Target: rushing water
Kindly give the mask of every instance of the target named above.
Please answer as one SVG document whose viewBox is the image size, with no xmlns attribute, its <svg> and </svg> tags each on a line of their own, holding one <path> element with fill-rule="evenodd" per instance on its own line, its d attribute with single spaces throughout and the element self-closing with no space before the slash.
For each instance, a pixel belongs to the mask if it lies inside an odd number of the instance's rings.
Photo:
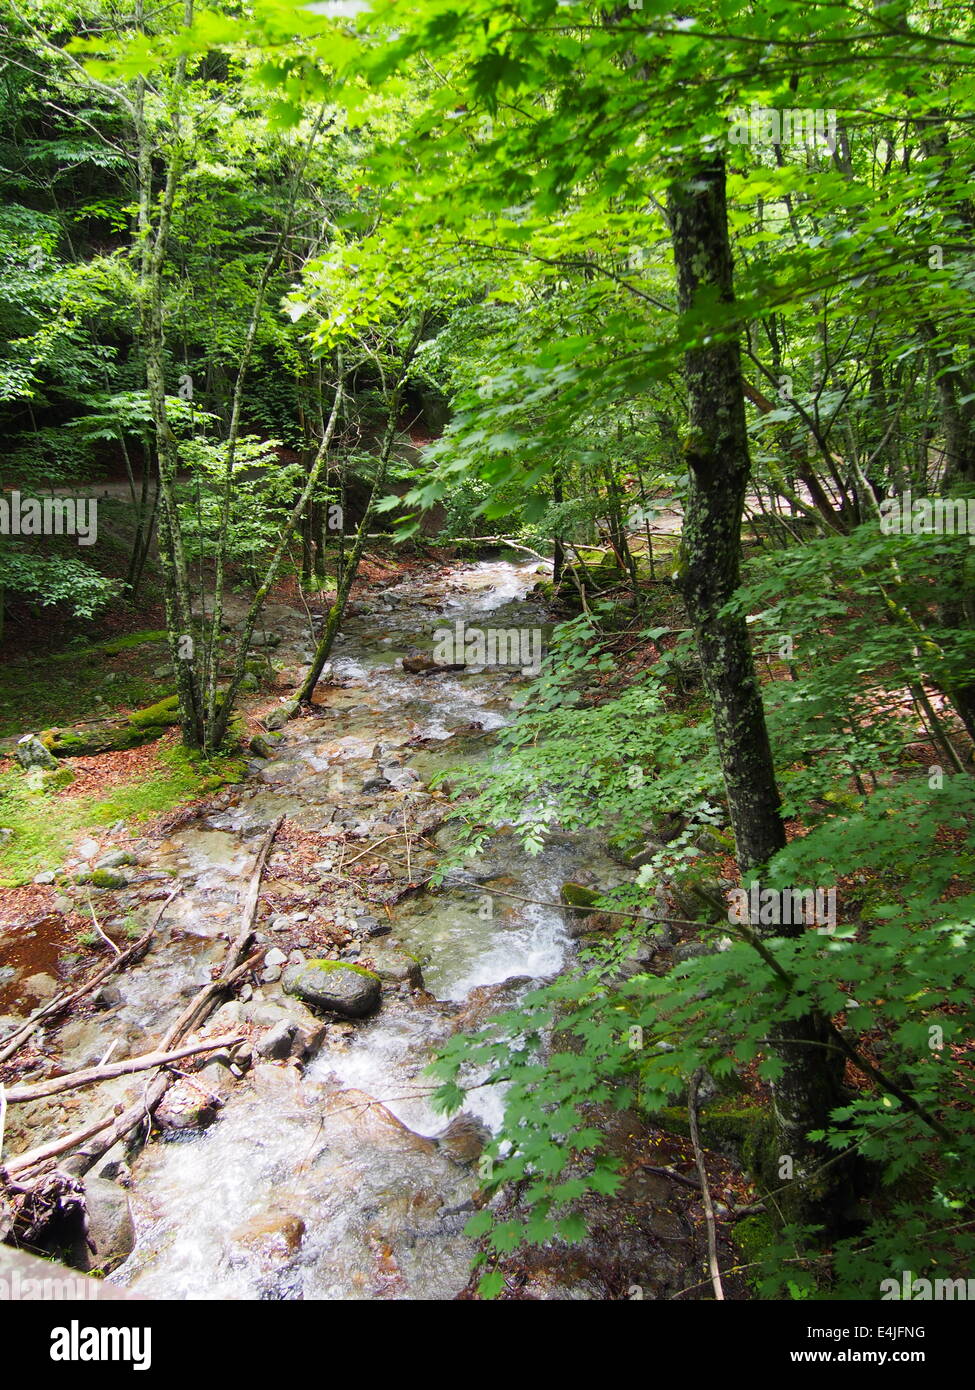
<svg viewBox="0 0 975 1390">
<path fill-rule="evenodd" d="M 329 1027 L 326 1045 L 302 1074 L 295 1066 L 261 1062 L 230 1093 L 215 1125 L 176 1142 L 152 1142 L 135 1162 L 133 1196 L 138 1228 L 138 1248 L 111 1279 L 151 1298 L 450 1298 L 466 1285 L 473 1248 L 463 1233 L 477 1181 L 476 1168 L 442 1140 L 446 1122 L 429 1106 L 430 1081 L 422 1075 L 432 1049 L 452 1031 L 458 1004 L 484 999 L 483 988 L 514 980 L 513 991 L 558 972 L 570 947 L 559 909 L 500 898 L 490 917 L 478 911 L 477 883 L 500 880 L 512 892 L 547 904 L 557 900 L 559 885 L 594 854 L 567 841 L 555 843 L 533 859 L 521 853 L 511 833 L 498 833 L 458 889 L 406 898 L 395 908 L 392 939 L 421 960 L 430 999 L 391 989 L 371 1021 Z M 125 1016 L 148 1031 L 159 1026 L 175 998 L 200 984 L 221 952 L 254 859 L 254 831 L 280 812 L 309 829 L 327 826 L 337 806 L 355 807 L 363 777 L 375 772 L 375 745 L 393 749 L 426 780 L 439 768 L 492 754 L 482 735 L 505 724 L 518 678 L 510 669 L 412 676 L 395 663 L 413 645 L 430 651 L 435 629 L 456 621 L 538 629 L 548 616 L 526 593 L 535 581 L 535 565 L 492 562 L 458 568 L 446 587 L 412 579 L 385 591 L 377 608 L 348 622 L 336 651 L 333 687 L 320 689 L 323 717 L 290 723 L 273 762 L 222 813 L 163 844 L 159 863 L 186 885 L 170 916 L 170 935 L 126 986 Z M 497 1126 L 503 1100 L 494 1088 L 473 1091 L 465 1112 L 483 1124 Z"/>
</svg>

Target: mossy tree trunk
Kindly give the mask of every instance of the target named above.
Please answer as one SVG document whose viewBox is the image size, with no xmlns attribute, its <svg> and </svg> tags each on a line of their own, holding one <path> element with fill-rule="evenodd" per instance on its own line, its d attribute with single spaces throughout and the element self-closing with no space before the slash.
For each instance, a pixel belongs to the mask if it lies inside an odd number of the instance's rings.
<svg viewBox="0 0 975 1390">
<path fill-rule="evenodd" d="M 741 870 L 756 870 L 787 843 L 763 706 L 745 619 L 721 613 L 739 585 L 741 522 L 750 464 L 737 329 L 731 319 L 716 323 L 734 303 L 732 264 L 727 225 L 724 163 L 718 156 L 678 175 L 670 188 L 669 207 L 677 276 L 679 311 L 691 340 L 684 355 L 689 407 L 689 434 L 686 451 L 690 485 L 684 523 L 680 584 L 696 634 L 704 682 L 711 703 L 716 738 Z M 796 1183 L 790 1214 L 831 1224 L 837 1207 L 839 1166 L 820 1167 L 831 1153 L 806 1138 L 810 1131 L 827 1128 L 830 1111 L 842 1103 L 841 1068 L 828 1041 L 828 1020 L 811 1011 L 798 1018 L 770 1017 L 769 1029 L 784 1067 L 773 1088 L 780 1157 L 791 1157 L 795 1174 L 808 1173 L 810 1181 Z M 802 926 L 765 929 L 771 935 L 794 935 L 804 930 Z"/>
</svg>

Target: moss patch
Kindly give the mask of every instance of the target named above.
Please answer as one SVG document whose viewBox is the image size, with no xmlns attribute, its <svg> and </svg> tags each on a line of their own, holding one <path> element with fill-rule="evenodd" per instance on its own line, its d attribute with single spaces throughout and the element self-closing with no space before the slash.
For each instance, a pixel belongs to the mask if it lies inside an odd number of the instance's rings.
<svg viewBox="0 0 975 1390">
<path fill-rule="evenodd" d="M 771 1122 L 765 1111 L 758 1107 L 744 1108 L 727 1105 L 716 1105 L 701 1110 L 699 1120 L 701 1138 L 705 1147 L 744 1163 L 751 1169 L 751 1160 L 766 1133 L 766 1124 Z M 653 1113 L 652 1119 L 666 1131 L 688 1137 L 690 1130 L 687 1110 L 682 1107 L 668 1107 Z"/>
<path fill-rule="evenodd" d="M 141 729 L 156 727 L 162 728 L 171 726 L 177 723 L 179 718 L 178 699 L 177 695 L 171 695 L 153 705 L 137 711 L 130 716 L 128 722 L 135 727 Z"/>
<path fill-rule="evenodd" d="M 302 969 L 314 968 L 324 972 L 351 971 L 381 983 L 380 976 L 364 967 L 353 963 L 342 962 L 320 959 L 313 959 L 306 962 Z"/>
<path fill-rule="evenodd" d="M 742 1266 L 754 1266 L 741 1271 L 749 1286 L 756 1292 L 760 1291 L 763 1263 L 779 1243 L 780 1239 L 776 1225 L 768 1215 L 758 1214 L 741 1219 L 734 1227 L 734 1238 L 742 1257 Z"/>
<path fill-rule="evenodd" d="M 50 799 L 44 792 L 31 789 L 21 772 L 12 770 L 0 773 L 0 825 L 10 828 L 14 835 L 0 846 L 0 887 L 12 887 L 29 881 L 40 871 L 58 869 L 70 847 L 82 832 L 123 821 L 144 821 L 201 796 L 216 785 L 243 780 L 247 772 L 241 759 L 227 757 L 203 759 L 180 747 L 159 749 L 155 768 L 148 775 L 142 767 L 134 773 L 131 781 L 112 786 L 105 795 L 62 795 L 57 799 L 55 816 Z"/>
<path fill-rule="evenodd" d="M 560 893 L 562 902 L 567 906 L 583 912 L 592 912 L 599 898 L 599 893 L 574 882 L 570 881 L 563 884 Z"/>
</svg>

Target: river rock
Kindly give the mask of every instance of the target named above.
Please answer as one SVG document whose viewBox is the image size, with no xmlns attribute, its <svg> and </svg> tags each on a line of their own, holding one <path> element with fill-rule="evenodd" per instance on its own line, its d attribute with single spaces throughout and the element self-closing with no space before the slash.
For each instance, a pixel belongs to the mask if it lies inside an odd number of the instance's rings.
<svg viewBox="0 0 975 1390">
<path fill-rule="evenodd" d="M 86 1269 L 98 1269 L 108 1272 L 123 1262 L 135 1247 L 135 1229 L 127 1193 L 115 1183 L 105 1178 L 89 1176 L 85 1182 L 85 1198 L 89 1222 L 89 1236 L 95 1247 L 94 1251 L 88 1250 Z"/>
<path fill-rule="evenodd" d="M 75 882 L 81 885 L 89 885 L 105 890 L 112 890 L 125 887 L 128 881 L 125 875 L 116 869 L 108 868 L 95 868 L 88 872 L 81 873 L 75 876 Z"/>
<path fill-rule="evenodd" d="M 255 1049 L 261 1057 L 261 1045 L 278 1030 L 289 1035 L 290 1041 L 288 1052 L 284 1055 L 304 1059 L 314 1056 L 320 1049 L 326 1037 L 327 1025 L 297 998 L 279 996 L 275 999 L 255 1000 L 241 1010 L 239 1018 L 255 1027 L 266 1030 Z M 276 1045 L 271 1044 L 272 1055 L 277 1049 Z"/>
<path fill-rule="evenodd" d="M 59 987 L 56 979 L 48 973 L 38 972 L 25 979 L 22 986 L 25 992 L 37 999 L 46 999 L 53 998 L 58 992 Z"/>
<path fill-rule="evenodd" d="M 257 1214 L 231 1234 L 231 1240 L 249 1250 L 265 1264 L 289 1259 L 299 1250 L 305 1235 L 305 1220 L 294 1213 L 272 1212 Z"/>
<path fill-rule="evenodd" d="M 107 869 L 115 869 L 125 865 L 132 865 L 137 862 L 133 854 L 123 850 L 114 850 L 100 857 L 93 866 L 95 871 Z"/>
<path fill-rule="evenodd" d="M 287 1019 L 283 1019 L 271 1027 L 257 1042 L 255 1046 L 256 1055 L 263 1060 L 285 1060 L 291 1056 L 295 1037 L 298 1030 L 297 1024 Z"/>
<path fill-rule="evenodd" d="M 266 954 L 264 958 L 264 963 L 266 967 L 282 966 L 286 963 L 288 958 L 284 952 L 277 947 L 272 947 Z"/>
<path fill-rule="evenodd" d="M 397 790 L 408 790 L 418 785 L 421 781 L 419 773 L 411 767 L 387 766 L 380 770 L 387 783 Z"/>
<path fill-rule="evenodd" d="M 421 966 L 416 960 L 386 943 L 377 943 L 368 947 L 368 957 L 371 961 L 375 972 L 383 983 L 396 984 L 408 984 L 411 989 L 423 989 L 425 985 Z"/>
<path fill-rule="evenodd" d="M 271 711 L 263 721 L 267 730 L 282 730 L 298 709 L 298 700 L 289 700 L 284 704 Z"/>
<path fill-rule="evenodd" d="M 284 973 L 282 982 L 285 992 L 296 996 L 312 1006 L 351 1018 L 363 1017 L 373 1012 L 379 1005 L 381 997 L 381 983 L 378 975 L 361 967 L 340 962 L 318 960 L 290 967 Z"/>
<path fill-rule="evenodd" d="M 423 651 L 416 647 L 411 647 L 407 653 L 402 659 L 402 668 L 406 673 L 428 675 L 441 671 L 463 670 L 464 662 L 442 665 L 436 661 L 431 653 Z"/>
<path fill-rule="evenodd" d="M 257 756 L 263 759 L 273 759 L 276 747 L 280 740 L 280 736 L 271 734 L 262 734 L 258 733 L 250 740 L 249 749 Z"/>
</svg>

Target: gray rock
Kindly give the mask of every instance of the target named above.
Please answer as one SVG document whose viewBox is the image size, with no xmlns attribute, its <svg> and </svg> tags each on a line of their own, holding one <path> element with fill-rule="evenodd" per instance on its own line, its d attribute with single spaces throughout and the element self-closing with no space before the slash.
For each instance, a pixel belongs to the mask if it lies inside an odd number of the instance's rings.
<svg viewBox="0 0 975 1390">
<path fill-rule="evenodd" d="M 136 864 L 135 856 L 128 851 L 116 850 L 107 853 L 98 859 L 94 865 L 95 870 L 116 868 L 126 865 Z"/>
<path fill-rule="evenodd" d="M 310 962 L 303 965 L 290 966 L 283 976 L 283 986 L 286 992 L 296 996 L 312 1006 L 352 1018 L 363 1017 L 373 1012 L 379 1005 L 381 998 L 381 982 L 377 975 L 361 968 L 339 962 Z"/>
<path fill-rule="evenodd" d="M 51 753 L 34 734 L 29 734 L 18 740 L 15 752 L 17 760 L 23 768 L 28 769 L 35 767 L 51 770 L 57 768 L 57 761 Z"/>
<path fill-rule="evenodd" d="M 271 1027 L 256 1043 L 255 1050 L 258 1057 L 264 1060 L 284 1060 L 291 1056 L 295 1037 L 299 1026 L 291 1020 L 283 1019 Z"/>
<path fill-rule="evenodd" d="M 30 976 L 23 981 L 23 989 L 32 996 L 39 999 L 46 999 L 53 998 L 58 992 L 59 987 L 57 980 L 51 975 L 41 971 Z"/>
<path fill-rule="evenodd" d="M 56 878 L 56 874 L 52 871 L 44 871 L 34 876 L 33 883 L 40 885 L 48 885 L 54 882 Z"/>
<path fill-rule="evenodd" d="M 279 964 L 274 966 L 267 967 L 262 971 L 261 978 L 262 982 L 266 984 L 276 983 L 281 979 L 282 973 L 282 968 Z"/>
<path fill-rule="evenodd" d="M 265 954 L 264 961 L 265 967 L 271 967 L 284 965 L 288 958 L 284 952 L 277 947 L 273 947 Z"/>
<path fill-rule="evenodd" d="M 270 713 L 264 720 L 265 727 L 271 731 L 282 729 L 297 710 L 298 706 L 297 700 L 290 700 Z"/>
<path fill-rule="evenodd" d="M 85 1182 L 85 1198 L 89 1221 L 89 1235 L 95 1247 L 94 1251 L 87 1251 L 87 1269 L 112 1270 L 130 1255 L 135 1245 L 135 1229 L 127 1193 L 113 1182 L 105 1178 L 89 1176 Z"/>
<path fill-rule="evenodd" d="M 418 785 L 421 781 L 420 775 L 412 767 L 401 767 L 387 766 L 382 769 L 382 774 L 386 781 L 396 790 L 405 790 Z"/>
</svg>

